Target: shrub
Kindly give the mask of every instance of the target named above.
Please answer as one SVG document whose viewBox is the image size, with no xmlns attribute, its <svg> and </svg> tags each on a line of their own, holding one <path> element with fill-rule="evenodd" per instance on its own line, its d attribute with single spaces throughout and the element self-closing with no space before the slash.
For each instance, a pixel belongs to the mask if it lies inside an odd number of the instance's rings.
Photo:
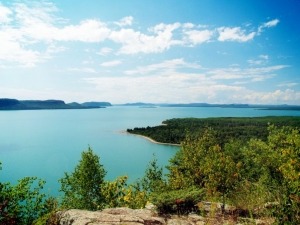
<svg viewBox="0 0 300 225">
<path fill-rule="evenodd" d="M 167 214 L 172 213 L 183 214 L 187 214 L 191 212 L 195 212 L 198 210 L 197 203 L 198 203 L 202 200 L 204 195 L 204 191 L 199 189 L 195 187 L 189 187 L 191 188 L 168 191 L 160 192 L 153 193 L 152 200 L 154 205 L 156 205 L 157 209 L 160 214 Z"/>
</svg>

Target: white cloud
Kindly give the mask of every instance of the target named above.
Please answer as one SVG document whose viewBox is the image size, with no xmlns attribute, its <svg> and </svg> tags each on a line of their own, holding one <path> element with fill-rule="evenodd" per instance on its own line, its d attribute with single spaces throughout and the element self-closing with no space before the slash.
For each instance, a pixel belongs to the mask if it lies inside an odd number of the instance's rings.
<svg viewBox="0 0 300 225">
<path fill-rule="evenodd" d="M 268 63 L 269 56 L 267 55 L 259 55 L 257 59 L 250 59 L 247 61 L 250 65 L 255 66 L 264 65 Z"/>
<path fill-rule="evenodd" d="M 287 104 L 299 104 L 300 100 L 300 92 L 291 89 L 288 89 L 284 90 L 276 90 L 268 92 L 260 92 L 248 90 L 244 91 L 244 95 L 240 95 L 240 101 L 242 101 L 255 104 L 282 104 L 283 102 Z"/>
<path fill-rule="evenodd" d="M 214 40 L 214 35 L 217 31 L 219 41 L 232 41 L 245 42 L 253 39 L 257 33 L 245 30 L 240 27 L 221 27 L 217 29 L 209 29 L 208 26 L 197 25 L 192 23 L 186 23 L 182 24 L 177 22 L 170 24 L 160 23 L 149 28 L 144 33 L 136 28 L 124 28 L 124 26 L 131 26 L 134 19 L 132 16 L 127 16 L 116 22 L 103 22 L 98 19 L 85 19 L 76 24 L 70 24 L 70 22 L 57 16 L 59 10 L 53 3 L 44 1 L 38 2 L 27 2 L 24 4 L 19 2 L 12 4 L 8 8 L 0 3 L 0 24 L 6 24 L 0 27 L 0 59 L 9 63 L 13 63 L 25 66 L 33 66 L 50 58 L 55 54 L 68 50 L 63 44 L 68 42 L 95 43 L 110 43 L 112 47 L 103 47 L 97 54 L 105 56 L 113 52 L 114 44 L 119 45 L 118 54 L 161 53 L 168 50 L 174 46 L 178 46 L 189 47 Z M 276 26 L 280 20 L 276 19 L 265 23 L 259 28 L 260 32 L 265 28 Z M 119 27 L 114 26 L 110 27 L 111 24 L 117 24 Z"/>
<path fill-rule="evenodd" d="M 58 28 L 50 24 L 43 23 L 32 25 L 34 26 L 24 27 L 22 30 L 24 36 L 32 39 L 36 41 L 44 41 L 48 42 L 55 41 L 72 41 L 89 42 L 93 43 L 100 42 L 106 39 L 109 35 L 110 31 L 105 24 L 97 20 L 84 20 L 86 21 L 81 21 L 79 25 L 72 25 L 66 26 L 62 28 Z"/>
<path fill-rule="evenodd" d="M 269 56 L 267 55 L 259 55 L 259 58 L 266 60 L 270 59 L 269 58 Z"/>
<path fill-rule="evenodd" d="M 103 67 L 112 67 L 122 64 L 122 61 L 118 60 L 112 60 L 114 61 L 109 61 L 101 63 L 100 65 Z"/>
<path fill-rule="evenodd" d="M 212 79 L 217 80 L 234 80 L 239 84 L 243 83 L 243 84 L 251 82 L 259 82 L 264 81 L 271 78 L 275 76 L 276 71 L 289 67 L 286 65 L 274 65 L 276 66 L 255 67 L 246 68 L 234 67 L 215 69 L 209 70 L 206 72 L 208 76 Z"/>
<path fill-rule="evenodd" d="M 87 73 L 97 73 L 97 72 L 94 68 L 86 67 L 79 68 L 77 67 L 73 67 L 75 68 L 70 68 L 67 70 L 72 72 Z"/>
<path fill-rule="evenodd" d="M 278 65 L 266 67 L 242 68 L 238 66 L 226 68 L 215 69 L 203 68 L 199 65 L 187 62 L 183 59 L 179 58 L 178 59 L 166 60 L 160 63 L 137 67 L 136 69 L 125 71 L 122 76 L 106 77 L 95 77 L 85 78 L 84 81 L 94 86 L 101 94 L 103 98 L 112 99 L 118 103 L 134 101 L 161 102 L 203 102 L 226 103 L 272 103 L 272 101 L 282 102 L 287 101 L 292 102 L 294 97 L 298 95 L 297 93 L 280 91 L 285 97 L 279 96 L 276 91 L 264 92 L 258 92 L 247 88 L 248 83 L 266 80 L 276 76 L 276 72 L 287 67 L 286 65 Z M 121 89 L 126 95 L 119 94 Z"/>
<path fill-rule="evenodd" d="M 263 27 L 267 27 L 267 28 L 275 26 L 280 22 L 278 19 L 274 19 L 274 20 L 269 21 L 263 24 Z"/>
<path fill-rule="evenodd" d="M 172 73 L 178 69 L 179 68 L 191 68 L 198 69 L 202 67 L 196 64 L 185 62 L 184 59 L 180 58 L 178 59 L 166 60 L 160 63 L 143 66 L 137 68 L 133 70 L 129 70 L 125 71 L 125 74 L 130 75 L 136 75 L 134 74 L 141 75 L 150 74 L 150 75 L 154 73 L 166 73 L 167 70 L 169 72 L 167 73 Z"/>
<path fill-rule="evenodd" d="M 215 80 L 210 79 L 203 74 L 191 73 L 183 73 L 175 72 L 171 74 L 166 73 L 156 74 L 156 76 L 103 77 L 92 77 L 84 79 L 88 83 L 95 86 L 99 93 L 101 92 L 101 97 L 105 99 L 114 99 L 115 103 L 133 102 L 140 101 L 158 103 L 164 103 L 168 102 L 175 103 L 199 102 L 222 103 L 268 103 L 281 102 L 281 100 L 292 101 L 294 100 L 296 95 L 299 98 L 299 93 L 295 92 L 290 93 L 280 92 L 264 92 L 262 93 L 250 90 L 242 86 L 219 83 Z M 281 96 L 282 93 L 285 97 Z"/>
<path fill-rule="evenodd" d="M 109 54 L 114 50 L 112 48 L 104 47 L 102 48 L 101 48 L 99 52 L 97 54 L 104 56 Z"/>
<path fill-rule="evenodd" d="M 252 65 L 260 65 L 264 63 L 264 61 L 262 60 L 255 60 L 249 59 L 247 62 Z"/>
<path fill-rule="evenodd" d="M 16 41 L 16 37 L 14 37 L 14 31 L 12 30 L 0 30 L 0 60 L 8 62 L 17 62 L 23 66 L 27 67 L 31 67 L 42 60 L 41 54 L 37 51 L 25 48 L 20 42 Z"/>
<path fill-rule="evenodd" d="M 192 23 L 185 23 L 181 26 L 185 29 L 191 29 L 195 27 L 196 26 Z"/>
<path fill-rule="evenodd" d="M 259 25 L 258 30 L 259 35 L 262 31 L 263 33 L 264 28 L 268 28 L 276 26 L 280 21 L 278 20 L 280 19 L 274 19 L 272 20 L 271 20 L 267 22 L 263 23 L 264 24 L 260 26 Z"/>
<path fill-rule="evenodd" d="M 102 97 L 106 99 L 116 99 L 115 101 L 121 102 L 136 101 L 163 102 L 183 102 L 196 100 L 200 96 L 206 96 L 210 86 L 199 76 L 197 74 L 186 76 L 183 74 L 177 73 L 172 75 L 164 74 L 153 76 L 142 76 L 138 77 L 134 76 L 126 77 L 94 77 L 85 79 L 85 81 L 96 86 L 97 89 L 102 92 Z"/>
<path fill-rule="evenodd" d="M 5 24 L 11 22 L 12 19 L 10 17 L 12 13 L 12 11 L 8 8 L 2 5 L 1 4 L 0 2 L 0 24 Z"/>
<path fill-rule="evenodd" d="M 287 83 L 282 83 L 277 86 L 280 87 L 287 87 L 291 88 L 292 87 L 300 85 L 298 84 L 300 83 L 292 82 L 285 82 Z"/>
<path fill-rule="evenodd" d="M 219 41 L 231 41 L 246 42 L 251 40 L 255 37 L 256 33 L 257 32 L 252 32 L 248 34 L 245 34 L 246 31 L 242 29 L 240 28 L 242 27 L 232 27 L 234 28 L 226 27 L 221 27 L 217 29 L 219 33 L 219 37 L 218 38 Z"/>
<path fill-rule="evenodd" d="M 133 18 L 134 19 L 132 16 L 128 16 L 123 18 L 119 21 L 114 23 L 121 27 L 127 26 L 131 26 L 133 22 Z"/>
<path fill-rule="evenodd" d="M 162 52 L 168 49 L 172 46 L 181 44 L 180 41 L 173 40 L 173 31 L 179 28 L 180 24 L 177 23 L 173 24 L 160 24 L 148 30 L 153 31 L 153 35 L 148 35 L 132 29 L 123 29 L 116 31 L 112 31 L 109 38 L 114 42 L 122 44 L 121 48 L 119 52 L 121 54 L 126 54 L 149 53 L 157 53 Z"/>
<path fill-rule="evenodd" d="M 206 42 L 207 42 L 212 38 L 213 32 L 209 30 L 189 30 L 191 31 L 186 31 L 185 34 L 187 35 L 187 39 L 194 45 L 199 44 Z"/>
</svg>

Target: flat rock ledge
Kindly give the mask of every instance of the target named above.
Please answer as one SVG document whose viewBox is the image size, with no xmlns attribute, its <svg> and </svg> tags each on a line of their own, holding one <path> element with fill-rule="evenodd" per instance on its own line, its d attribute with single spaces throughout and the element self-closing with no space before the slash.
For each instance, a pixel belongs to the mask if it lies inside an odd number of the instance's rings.
<svg viewBox="0 0 300 225">
<path fill-rule="evenodd" d="M 100 211 L 90 211 L 73 209 L 65 211 L 58 212 L 57 214 L 59 221 L 59 225 L 144 225 L 204 225 L 206 220 L 202 217 L 197 215 L 190 215 L 183 218 L 183 217 L 174 216 L 169 218 L 165 217 L 159 217 L 154 211 L 147 209 L 141 209 L 119 208 L 111 208 Z"/>
<path fill-rule="evenodd" d="M 158 216 L 155 210 L 149 209 L 132 209 L 124 207 L 119 208 L 111 208 L 105 209 L 101 211 L 92 211 L 73 209 L 70 210 L 57 212 L 58 225 L 203 225 L 208 224 L 221 225 L 225 224 L 240 225 L 244 224 L 267 225 L 273 224 L 274 220 L 264 219 L 262 220 L 258 219 L 254 220 L 247 218 L 240 218 L 238 221 L 237 218 L 228 217 L 226 218 L 217 216 L 213 217 L 208 217 L 206 218 L 195 214 L 191 214 L 184 216 L 172 215 L 161 217 L 163 216 Z"/>
</svg>

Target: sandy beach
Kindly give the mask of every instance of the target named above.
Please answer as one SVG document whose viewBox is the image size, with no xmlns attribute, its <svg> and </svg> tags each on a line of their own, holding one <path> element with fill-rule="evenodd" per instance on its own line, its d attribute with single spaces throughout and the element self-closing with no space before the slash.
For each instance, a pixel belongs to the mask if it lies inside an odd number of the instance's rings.
<svg viewBox="0 0 300 225">
<path fill-rule="evenodd" d="M 153 143 L 163 145 L 178 146 L 182 146 L 179 144 L 166 143 L 158 142 L 146 136 L 138 134 L 133 134 L 126 131 L 123 131 L 121 132 L 129 135 L 133 135 L 141 137 Z"/>
</svg>

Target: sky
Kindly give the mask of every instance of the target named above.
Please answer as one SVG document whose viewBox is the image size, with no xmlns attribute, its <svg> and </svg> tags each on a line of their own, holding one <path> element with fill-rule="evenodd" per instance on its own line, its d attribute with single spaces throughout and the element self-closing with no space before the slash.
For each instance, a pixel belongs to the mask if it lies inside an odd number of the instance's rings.
<svg viewBox="0 0 300 225">
<path fill-rule="evenodd" d="M 73 0 L 32 1 L 28 0 L 0 0 L 0 98 L 33 99 L 39 100 L 60 99 L 67 102 L 106 101 L 114 104 L 139 102 L 164 103 L 193 103 L 197 102 L 216 103 L 281 104 L 300 104 L 300 0 L 230 0 L 226 1 L 218 0 Z"/>
</svg>

